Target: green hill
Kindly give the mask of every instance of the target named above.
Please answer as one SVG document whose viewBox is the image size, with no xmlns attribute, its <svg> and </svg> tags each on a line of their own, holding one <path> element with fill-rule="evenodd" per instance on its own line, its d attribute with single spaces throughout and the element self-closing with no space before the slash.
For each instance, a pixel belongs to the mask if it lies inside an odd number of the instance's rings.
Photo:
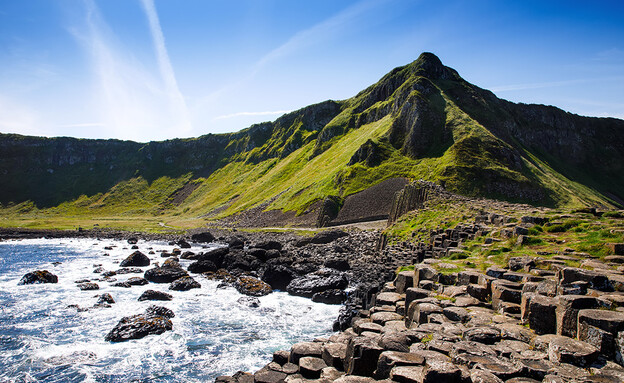
<svg viewBox="0 0 624 383">
<path fill-rule="evenodd" d="M 611 118 L 581 117 L 550 106 L 517 104 L 499 99 L 492 93 L 468 83 L 431 53 L 423 53 L 415 62 L 393 70 L 376 83 L 349 100 L 322 102 L 285 115 L 275 121 L 255 125 L 236 133 L 145 143 L 111 140 L 87 140 L 0 135 L 0 211 L 3 217 L 39 220 L 52 217 L 144 217 L 195 222 L 231 217 L 253 208 L 281 217 L 309 216 L 315 218 L 329 200 L 334 209 L 339 209 L 347 197 L 389 179 L 401 177 L 433 181 L 456 193 L 547 206 L 623 205 L 624 191 L 624 121 Z"/>
</svg>

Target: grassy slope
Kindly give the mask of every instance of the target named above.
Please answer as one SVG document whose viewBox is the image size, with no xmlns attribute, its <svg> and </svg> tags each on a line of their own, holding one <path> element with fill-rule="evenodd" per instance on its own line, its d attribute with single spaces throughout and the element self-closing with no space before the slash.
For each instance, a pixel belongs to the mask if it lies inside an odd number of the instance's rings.
<svg viewBox="0 0 624 383">
<path fill-rule="evenodd" d="M 440 258 L 441 262 L 455 265 L 454 272 L 471 269 L 484 271 L 491 266 L 499 266 L 506 267 L 510 257 L 537 257 L 548 259 L 560 254 L 563 248 L 571 249 L 565 253 L 571 258 L 564 261 L 570 266 L 591 269 L 589 265 L 585 266 L 582 262 L 590 257 L 601 259 L 614 253 L 608 244 L 624 242 L 624 217 L 621 212 L 608 212 L 599 217 L 590 214 L 564 209 L 544 209 L 539 211 L 527 206 L 518 206 L 514 208 L 493 205 L 475 201 L 452 203 L 445 201 L 432 201 L 424 209 L 407 214 L 386 230 L 390 245 L 406 241 L 415 242 L 428 242 L 430 230 L 454 228 L 459 224 L 474 224 L 474 218 L 484 210 L 490 213 L 501 214 L 511 218 L 512 222 L 519 222 L 522 215 L 540 216 L 548 221 L 543 225 L 534 225 L 529 229 L 528 240 L 523 244 L 517 244 L 517 236 L 507 237 L 501 234 L 503 227 L 494 227 L 492 231 L 486 234 L 464 242 L 461 252 Z"/>
<path fill-rule="evenodd" d="M 236 155 L 206 178 L 193 179 L 191 173 L 177 177 L 160 177 L 150 183 L 140 177 L 121 182 L 105 193 L 81 197 L 50 209 L 38 210 L 29 202 L 0 209 L 1 225 L 61 226 L 66 222 L 88 226 L 100 221 L 116 227 L 140 227 L 142 222 L 153 232 L 164 228 L 158 222 L 165 222 L 167 226 L 184 227 L 201 225 L 206 220 L 231 215 L 270 200 L 269 209 L 293 210 L 300 213 L 316 201 L 330 195 L 345 197 L 391 177 L 405 177 L 446 183 L 447 189 L 467 195 L 502 197 L 487 189 L 483 179 L 540 189 L 546 194 L 545 201 L 554 206 L 608 205 L 609 201 L 590 188 L 570 181 L 528 151 L 523 152 L 523 169 L 514 169 L 496 153 L 512 150 L 510 146 L 497 137 L 463 110 L 438 86 L 437 108 L 444 111 L 444 128 L 452 132 L 450 142 L 438 143 L 440 147 L 419 158 L 408 157 L 388 142 L 388 133 L 397 115 L 388 113 L 392 104 L 406 94 L 418 98 L 426 97 L 413 89 L 426 80 L 407 66 L 393 71 L 379 82 L 342 104 L 342 111 L 319 132 L 306 130 L 300 120 L 294 120 L 292 124 L 266 138 L 262 146 Z M 356 151 L 370 139 L 383 148 L 387 156 L 378 166 L 370 167 L 360 162 L 349 166 L 349 161 Z M 200 186 L 180 205 L 172 205 L 173 194 L 189 182 L 195 182 Z M 384 112 L 386 117 L 361 125 L 354 122 Z M 386 89 L 394 76 L 400 76 L 402 82 L 392 91 Z M 283 151 L 296 140 L 301 146 L 293 151 Z M 380 90 L 388 92 L 382 101 L 374 101 Z M 243 142 L 232 141 L 230 145 L 248 145 L 243 135 Z"/>
</svg>

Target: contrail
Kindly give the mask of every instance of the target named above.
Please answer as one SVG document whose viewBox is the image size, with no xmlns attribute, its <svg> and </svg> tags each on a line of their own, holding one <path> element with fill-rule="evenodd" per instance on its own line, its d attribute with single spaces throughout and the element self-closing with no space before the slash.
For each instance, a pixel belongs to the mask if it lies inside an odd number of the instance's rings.
<svg viewBox="0 0 624 383">
<path fill-rule="evenodd" d="M 166 90 L 171 102 L 173 108 L 179 120 L 180 128 L 187 132 L 191 130 L 191 124 L 186 103 L 179 89 L 171 62 L 166 49 L 165 40 L 153 0 L 141 0 L 144 9 L 148 20 L 161 75 L 165 84 Z"/>
</svg>

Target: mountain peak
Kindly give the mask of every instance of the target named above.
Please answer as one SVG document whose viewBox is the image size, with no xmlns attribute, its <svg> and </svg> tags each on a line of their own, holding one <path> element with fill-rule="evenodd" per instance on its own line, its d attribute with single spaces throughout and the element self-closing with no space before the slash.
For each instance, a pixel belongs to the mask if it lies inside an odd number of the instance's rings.
<svg viewBox="0 0 624 383">
<path fill-rule="evenodd" d="M 411 65 L 414 70 L 421 75 L 427 77 L 431 79 L 448 79 L 452 77 L 452 72 L 448 68 L 444 66 L 439 58 L 434 54 L 430 52 L 424 52 L 420 54 L 417 60 L 412 63 Z"/>
</svg>

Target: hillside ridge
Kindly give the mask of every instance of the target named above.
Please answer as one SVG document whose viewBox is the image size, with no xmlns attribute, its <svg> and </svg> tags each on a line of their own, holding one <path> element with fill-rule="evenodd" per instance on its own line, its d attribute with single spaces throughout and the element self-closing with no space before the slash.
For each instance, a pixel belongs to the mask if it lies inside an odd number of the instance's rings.
<svg viewBox="0 0 624 383">
<path fill-rule="evenodd" d="M 546 206 L 611 206 L 624 204 L 624 121 L 613 118 L 581 117 L 552 106 L 519 104 L 497 98 L 493 93 L 466 82 L 454 69 L 447 67 L 433 53 L 423 53 L 412 63 L 394 69 L 374 84 L 347 100 L 321 102 L 284 115 L 272 122 L 256 124 L 238 132 L 143 143 L 129 141 L 31 137 L 0 133 L 0 200 L 5 214 L 40 214 L 141 215 L 165 215 L 222 218 L 265 203 L 267 210 L 293 211 L 301 215 L 328 197 L 335 199 L 339 208 L 347 197 L 391 178 L 423 179 L 444 185 L 450 191 L 469 196 L 478 196 Z"/>
</svg>

